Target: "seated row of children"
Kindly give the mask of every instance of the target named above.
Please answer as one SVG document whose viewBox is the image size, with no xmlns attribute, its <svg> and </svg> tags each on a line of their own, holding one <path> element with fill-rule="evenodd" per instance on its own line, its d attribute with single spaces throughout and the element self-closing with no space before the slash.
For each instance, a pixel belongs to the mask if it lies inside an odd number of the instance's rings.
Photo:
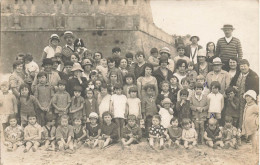
<svg viewBox="0 0 260 165">
<path fill-rule="evenodd" d="M 36 115 L 32 114 L 28 116 L 28 124 L 24 129 L 17 124 L 17 120 L 15 115 L 9 115 L 9 123 L 11 125 L 6 128 L 4 133 L 5 137 L 5 141 L 4 143 L 7 147 L 8 152 L 16 150 L 18 146 L 25 145 L 24 152 L 28 152 L 31 148 L 34 153 L 38 149 L 40 145 L 43 145 L 44 149 L 50 151 L 54 151 L 56 143 L 59 150 L 62 151 L 66 150 L 66 152 L 72 153 L 83 145 L 92 148 L 99 146 L 100 148 L 104 148 L 111 144 L 116 143 L 119 139 L 117 125 L 112 120 L 112 114 L 107 111 L 102 114 L 103 124 L 98 124 L 98 116 L 94 111 L 89 115 L 90 122 L 85 125 L 82 122 L 80 118 L 74 118 L 73 126 L 69 125 L 69 117 L 63 114 L 60 118 L 60 123 L 56 129 L 55 124 L 55 120 L 49 116 L 46 126 L 42 127 L 36 122 Z M 197 145 L 197 140 L 198 136 L 196 130 L 192 127 L 192 123 L 190 119 L 184 118 L 180 126 L 178 122 L 178 118 L 174 117 L 170 120 L 170 125 L 167 129 L 161 125 L 161 115 L 154 115 L 152 118 L 152 125 L 149 129 L 149 137 L 148 139 L 150 147 L 154 149 L 155 144 L 159 144 L 159 149 L 163 149 L 165 145 L 168 148 L 174 144 L 177 148 L 180 144 L 184 144 L 184 148 L 191 148 Z M 234 126 L 232 126 L 232 117 L 226 117 L 224 128 L 219 128 L 216 119 L 212 118 L 208 119 L 208 128 L 205 130 L 203 138 L 205 139 L 208 146 L 215 148 L 218 146 L 227 148 L 231 147 L 238 148 L 238 142 L 240 134 Z M 128 115 L 127 124 L 124 126 L 121 140 L 123 148 L 132 144 L 138 144 L 142 137 L 142 131 L 137 123 L 137 119 L 135 115 Z"/>
</svg>

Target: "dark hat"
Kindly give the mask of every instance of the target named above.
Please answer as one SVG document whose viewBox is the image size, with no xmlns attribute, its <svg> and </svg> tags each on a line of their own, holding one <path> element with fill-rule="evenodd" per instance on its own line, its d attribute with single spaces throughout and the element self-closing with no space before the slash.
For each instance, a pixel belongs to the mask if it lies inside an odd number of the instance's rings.
<svg viewBox="0 0 260 165">
<path fill-rule="evenodd" d="M 197 38 L 197 42 L 198 41 L 201 39 L 197 36 L 191 36 L 190 41 L 194 38 Z"/>
<path fill-rule="evenodd" d="M 45 65 L 53 65 L 53 63 L 52 59 L 48 58 L 44 59 L 43 58 L 42 64 L 43 68 Z"/>
<path fill-rule="evenodd" d="M 150 51 L 151 55 L 153 53 L 158 53 L 158 49 L 156 48 L 152 48 Z"/>
<path fill-rule="evenodd" d="M 235 30 L 235 28 L 233 28 L 233 25 L 228 24 L 224 24 L 226 25 L 222 25 L 224 26 L 220 29 L 222 30 L 226 29 L 230 29 Z"/>
</svg>

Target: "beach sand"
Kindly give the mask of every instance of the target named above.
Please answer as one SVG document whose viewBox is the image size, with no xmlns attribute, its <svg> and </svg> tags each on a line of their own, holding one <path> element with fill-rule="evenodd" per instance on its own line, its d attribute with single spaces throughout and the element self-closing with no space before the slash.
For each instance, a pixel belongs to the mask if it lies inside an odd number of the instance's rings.
<svg viewBox="0 0 260 165">
<path fill-rule="evenodd" d="M 147 164 L 151 165 L 162 164 L 189 165 L 251 165 L 257 165 L 259 161 L 259 156 L 251 153 L 251 144 L 243 144 L 238 150 L 232 149 L 218 149 L 214 150 L 204 145 L 200 145 L 197 147 L 188 150 L 183 148 L 176 149 L 172 147 L 168 149 L 160 150 L 154 150 L 149 147 L 147 142 L 142 142 L 137 145 L 133 145 L 127 148 L 122 149 L 121 144 L 116 144 L 106 149 L 102 150 L 97 148 L 93 149 L 85 148 L 83 147 L 77 150 L 74 154 L 70 154 L 62 152 L 48 151 L 39 150 L 35 152 L 30 151 L 27 153 L 23 153 L 23 147 L 20 147 L 17 151 L 13 152 L 6 152 L 5 148 L 2 147 L 2 165 L 33 165 L 35 164 L 40 165 L 99 165 L 105 164 L 122 165 L 126 165 L 130 164 L 137 165 Z"/>
</svg>

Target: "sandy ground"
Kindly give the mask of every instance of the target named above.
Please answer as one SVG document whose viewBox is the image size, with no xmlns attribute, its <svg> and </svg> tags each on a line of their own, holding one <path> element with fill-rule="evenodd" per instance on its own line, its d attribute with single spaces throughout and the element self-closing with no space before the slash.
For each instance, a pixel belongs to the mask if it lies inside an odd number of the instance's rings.
<svg viewBox="0 0 260 165">
<path fill-rule="evenodd" d="M 36 164 L 41 165 L 85 165 L 83 164 L 92 165 L 111 164 L 115 165 L 142 164 L 146 164 L 153 165 L 157 164 L 194 165 L 228 165 L 232 164 L 237 165 L 255 165 L 259 164 L 259 159 L 258 155 L 254 155 L 250 152 L 251 146 L 250 144 L 243 144 L 238 150 L 230 149 L 220 149 L 214 150 L 204 145 L 201 145 L 195 148 L 188 150 L 181 148 L 176 149 L 172 147 L 168 149 L 160 150 L 153 150 L 149 147 L 147 142 L 142 142 L 137 145 L 133 145 L 123 150 L 119 144 L 116 144 L 106 149 L 102 150 L 98 149 L 90 149 L 82 147 L 73 154 L 70 154 L 62 152 L 55 152 L 39 150 L 36 152 L 29 151 L 27 154 L 23 153 L 23 147 L 18 148 L 18 150 L 14 152 L 6 152 L 5 148 L 1 147 L 2 148 L 2 152 L 1 156 L 3 165 L 14 165 L 18 164 L 23 165 L 32 165 Z"/>
</svg>

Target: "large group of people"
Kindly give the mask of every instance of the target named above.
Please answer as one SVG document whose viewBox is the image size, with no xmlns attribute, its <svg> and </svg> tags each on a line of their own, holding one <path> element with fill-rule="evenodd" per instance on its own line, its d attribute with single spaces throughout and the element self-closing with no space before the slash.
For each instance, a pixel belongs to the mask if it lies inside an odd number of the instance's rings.
<svg viewBox="0 0 260 165">
<path fill-rule="evenodd" d="M 205 49 L 197 43 L 201 39 L 197 36 L 190 37 L 191 45 L 185 45 L 181 44 L 177 46 L 177 56 L 173 57 L 170 49 L 166 47 L 160 48 L 152 48 L 149 55 L 141 51 L 134 53 L 129 52 L 122 56 L 120 47 L 114 47 L 111 55 L 103 55 L 102 50 L 95 52 L 89 50 L 81 38 L 75 39 L 73 32 L 67 30 L 64 34 L 65 46 L 59 46 L 60 38 L 56 33 L 50 36 L 49 45 L 44 48 L 41 60 L 41 67 L 33 59 L 33 55 L 26 53 L 19 53 L 13 64 L 13 72 L 8 81 L 1 82 L 0 107 L 1 136 L 4 136 L 4 143 L 9 151 L 15 151 L 21 144 L 25 146 L 24 152 L 31 150 L 35 152 L 40 146 L 49 151 L 59 150 L 73 153 L 81 146 L 92 148 L 97 147 L 104 148 L 120 141 L 122 147 L 127 147 L 131 144 L 138 144 L 142 138 L 146 138 L 152 149 L 183 145 L 185 149 L 189 149 L 197 145 L 207 145 L 213 148 L 223 148 L 227 149 L 231 147 L 238 149 L 241 144 L 241 139 L 245 141 L 251 140 L 253 152 L 258 152 L 257 136 L 258 128 L 258 111 L 259 77 L 250 67 L 248 60 L 243 58 L 242 48 L 239 39 L 232 37 L 233 25 L 224 25 L 222 29 L 224 31 L 225 37 L 219 39 L 215 47 L 214 42 L 208 42 Z"/>
</svg>

